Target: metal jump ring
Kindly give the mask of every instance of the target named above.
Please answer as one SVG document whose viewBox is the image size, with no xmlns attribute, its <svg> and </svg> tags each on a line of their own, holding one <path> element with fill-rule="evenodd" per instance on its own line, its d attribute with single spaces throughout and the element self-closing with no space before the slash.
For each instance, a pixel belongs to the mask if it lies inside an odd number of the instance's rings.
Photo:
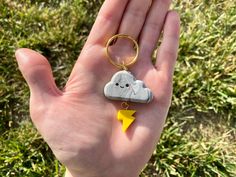
<svg viewBox="0 0 236 177">
<path fill-rule="evenodd" d="M 117 67 L 117 68 L 127 70 L 128 66 L 132 65 L 137 61 L 139 54 L 140 49 L 138 44 L 136 40 L 131 37 L 131 36 L 123 34 L 118 34 L 113 36 L 108 40 L 108 41 L 106 45 L 106 54 L 110 63 Z M 113 59 L 109 52 L 109 47 L 115 39 L 119 39 L 117 38 L 125 38 L 132 41 L 134 43 L 136 50 L 136 54 L 134 58 L 129 62 L 127 63 L 123 62 L 121 63 L 116 63 Z"/>
<path fill-rule="evenodd" d="M 121 105 L 122 109 L 128 110 L 128 109 L 130 105 L 126 102 L 122 102 Z"/>
</svg>

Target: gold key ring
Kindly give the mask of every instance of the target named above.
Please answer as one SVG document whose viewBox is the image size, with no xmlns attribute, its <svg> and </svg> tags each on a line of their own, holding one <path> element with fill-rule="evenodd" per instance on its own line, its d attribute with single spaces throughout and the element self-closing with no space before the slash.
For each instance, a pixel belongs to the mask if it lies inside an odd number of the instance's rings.
<svg viewBox="0 0 236 177">
<path fill-rule="evenodd" d="M 117 68 L 127 70 L 127 67 L 133 65 L 137 60 L 139 55 L 140 49 L 138 44 L 136 40 L 131 37 L 131 36 L 123 34 L 118 34 L 113 36 L 108 40 L 108 41 L 106 45 L 106 54 L 110 63 L 117 67 Z M 133 42 L 135 46 L 136 50 L 136 54 L 133 59 L 129 62 L 128 63 L 122 62 L 124 63 L 116 63 L 113 59 L 109 52 L 109 46 L 117 39 L 119 38 L 125 38 Z"/>
</svg>

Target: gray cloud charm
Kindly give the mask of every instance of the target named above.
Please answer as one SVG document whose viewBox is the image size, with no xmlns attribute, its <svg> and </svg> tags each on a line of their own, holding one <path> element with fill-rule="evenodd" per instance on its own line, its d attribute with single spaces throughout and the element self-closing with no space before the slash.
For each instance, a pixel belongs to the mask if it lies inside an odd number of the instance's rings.
<svg viewBox="0 0 236 177">
<path fill-rule="evenodd" d="M 135 78 L 130 72 L 124 71 L 120 71 L 113 75 L 113 76 L 110 82 L 105 85 L 104 89 L 104 93 L 107 98 L 113 100 L 128 101 L 142 103 L 149 103 L 154 98 L 150 89 L 146 87 L 143 81 L 137 80 Z"/>
</svg>

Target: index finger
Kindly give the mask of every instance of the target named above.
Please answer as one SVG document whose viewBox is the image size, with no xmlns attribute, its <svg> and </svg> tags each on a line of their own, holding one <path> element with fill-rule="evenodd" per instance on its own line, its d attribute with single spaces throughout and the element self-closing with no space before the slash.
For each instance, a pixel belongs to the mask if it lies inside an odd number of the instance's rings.
<svg viewBox="0 0 236 177">
<path fill-rule="evenodd" d="M 116 33 L 119 27 L 124 12 L 126 8 L 127 4 L 129 0 L 105 0 L 104 4 L 102 6 L 95 22 L 87 40 L 86 45 L 91 45 L 98 44 L 105 45 L 106 41 Z"/>
</svg>

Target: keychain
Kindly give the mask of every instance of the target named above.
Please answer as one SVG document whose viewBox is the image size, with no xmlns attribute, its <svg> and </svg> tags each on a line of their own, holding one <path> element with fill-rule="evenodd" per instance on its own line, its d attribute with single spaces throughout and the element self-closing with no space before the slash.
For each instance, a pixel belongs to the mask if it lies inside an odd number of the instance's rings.
<svg viewBox="0 0 236 177">
<path fill-rule="evenodd" d="M 128 71 L 128 67 L 132 65 L 137 61 L 139 54 L 139 47 L 137 42 L 131 37 L 127 35 L 122 34 L 118 34 L 109 39 L 106 45 L 106 54 L 111 64 L 112 64 L 121 70 L 114 74 L 109 82 L 105 85 L 104 89 L 104 93 L 105 97 L 111 100 L 125 101 L 121 103 L 122 110 L 118 110 L 117 118 L 118 120 L 123 122 L 122 129 L 123 132 L 127 132 L 126 131 L 133 122 L 134 122 L 135 118 L 133 115 L 135 114 L 136 110 L 129 110 L 129 106 L 128 102 L 144 103 L 148 103 L 152 101 L 153 97 L 151 90 L 145 86 L 144 82 L 140 80 L 136 80 L 136 78 Z M 136 51 L 136 55 L 135 56 L 132 60 L 127 63 L 126 64 L 123 60 L 121 63 L 116 63 L 112 58 L 112 57 L 109 52 L 109 47 L 117 38 L 124 38 L 130 40 L 134 43 Z"/>
</svg>

